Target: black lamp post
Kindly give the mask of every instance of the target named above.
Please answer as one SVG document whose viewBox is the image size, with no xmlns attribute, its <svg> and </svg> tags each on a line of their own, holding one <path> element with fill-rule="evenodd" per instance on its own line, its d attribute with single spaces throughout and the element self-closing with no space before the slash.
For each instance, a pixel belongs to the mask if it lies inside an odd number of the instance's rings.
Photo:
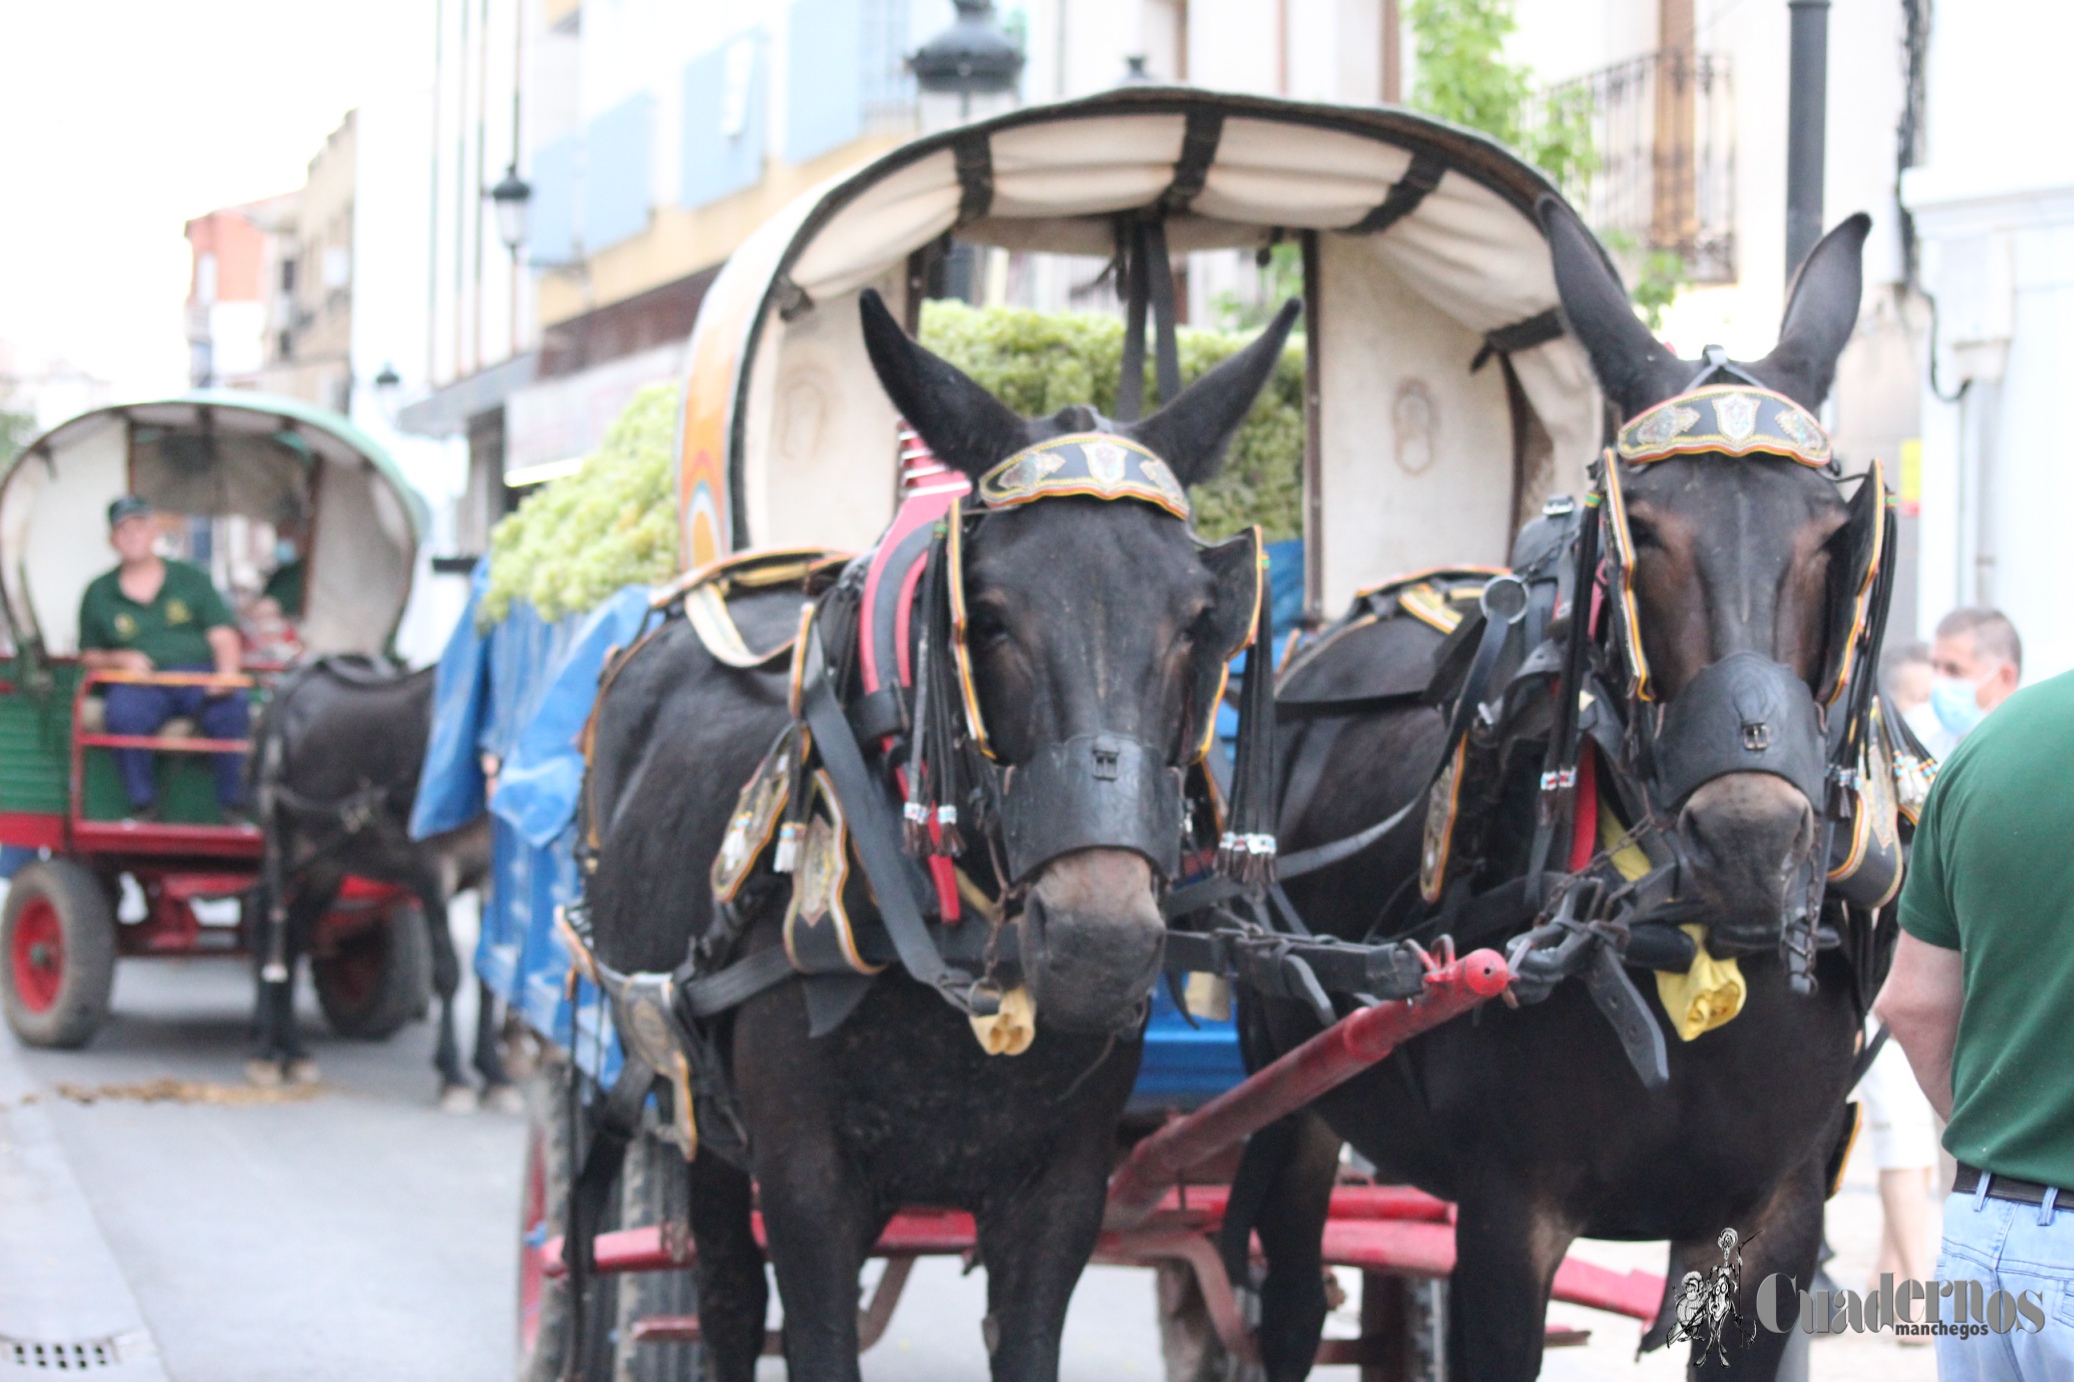
<svg viewBox="0 0 2074 1382">
<path fill-rule="evenodd" d="M 526 240 L 527 216 L 532 190 L 529 184 L 518 176 L 515 164 L 508 166 L 503 177 L 484 194 L 492 201 L 499 239 L 515 257 Z"/>
<path fill-rule="evenodd" d="M 995 21 L 992 0 L 954 0 L 958 14 L 952 25 L 920 47 L 909 59 L 909 66 L 925 96 L 956 95 L 960 100 L 959 121 L 971 119 L 973 96 L 1013 95 L 1025 60 L 1023 53 Z"/>
</svg>

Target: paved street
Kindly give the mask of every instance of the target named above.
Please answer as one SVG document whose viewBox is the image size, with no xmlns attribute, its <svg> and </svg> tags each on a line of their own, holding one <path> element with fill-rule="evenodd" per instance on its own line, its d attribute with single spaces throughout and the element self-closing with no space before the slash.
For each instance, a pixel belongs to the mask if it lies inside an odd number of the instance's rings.
<svg viewBox="0 0 2074 1382">
<path fill-rule="evenodd" d="M 240 1077 L 249 977 L 237 961 L 130 962 L 119 969 L 114 1019 L 86 1052 L 26 1051 L 0 1038 L 50 1128 L 92 1215 L 76 1234 L 100 1232 L 174 1382 L 333 1382 L 501 1379 L 509 1377 L 521 1122 L 508 1114 L 447 1115 L 433 1107 L 429 1024 L 416 1024 L 382 1046 L 329 1039 L 310 999 L 303 1014 L 325 1081 L 312 1097 L 254 1097 Z M 984 1273 L 962 1276 L 953 1260 L 919 1264 L 883 1342 L 863 1360 L 869 1382 L 962 1382 L 984 1375 Z M 1075 1297 L 1066 1338 L 1066 1382 L 1161 1376 L 1150 1273 L 1093 1267 Z M 1682 1377 L 1682 1363 L 1666 1352 L 1635 1361 L 1635 1323 L 1559 1306 L 1555 1318 L 1594 1329 L 1590 1346 L 1551 1353 L 1544 1376 L 1575 1382 Z M 1935 1375 L 1927 1350 L 1903 1350 L 1888 1340 L 1848 1337 L 1816 1345 L 1813 1376 L 1819 1382 L 1926 1382 Z M 1856 1165 L 1830 1213 L 1838 1281 L 1854 1285 L 1867 1274 L 1880 1225 L 1872 1172 Z M 1612 1266 L 1663 1270 L 1661 1245 L 1582 1244 L 1579 1252 Z M 1352 1303 L 1329 1326 L 1334 1333 L 1354 1332 Z M 7 1317 L 9 1278 L 0 1267 L 0 1333 Z M 766 1359 L 760 1378 L 782 1378 L 782 1364 Z M 1352 1379 L 1353 1369 L 1329 1369 L 1320 1378 Z"/>
</svg>

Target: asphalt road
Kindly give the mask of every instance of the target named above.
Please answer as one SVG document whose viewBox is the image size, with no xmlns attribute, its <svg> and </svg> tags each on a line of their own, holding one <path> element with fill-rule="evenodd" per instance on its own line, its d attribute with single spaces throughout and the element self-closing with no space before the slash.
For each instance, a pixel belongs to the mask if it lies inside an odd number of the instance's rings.
<svg viewBox="0 0 2074 1382">
<path fill-rule="evenodd" d="M 252 1099 L 241 1078 L 250 974 L 237 960 L 127 961 L 119 970 L 113 1020 L 84 1052 L 0 1050 L 26 1080 L 174 1382 L 335 1382 L 504 1379 L 511 1375 L 521 1118 L 487 1111 L 460 1117 L 435 1108 L 430 1024 L 416 1023 L 385 1044 L 333 1040 L 306 995 L 302 1017 L 325 1081 L 312 1097 Z M 963 1382 L 984 1376 L 985 1275 L 961 1275 L 954 1260 L 919 1263 L 883 1341 L 862 1360 L 868 1382 Z M 1090 1268 L 1069 1312 L 1062 1376 L 1069 1382 L 1161 1377 L 1150 1272 Z M 1559 1307 L 1558 1318 L 1594 1329 L 1590 1347 L 1550 1353 L 1544 1377 L 1591 1381 L 1682 1377 L 1682 1365 L 1664 1352 L 1636 1361 L 1634 1322 Z M 1931 1377 L 1928 1351 L 1901 1350 L 1882 1338 L 1819 1344 L 1815 1379 Z M 1831 1234 L 1848 1277 L 1868 1269 L 1879 1229 L 1870 1172 L 1856 1167 L 1831 1211 Z M 1608 1265 L 1663 1270 L 1660 1245 L 1580 1244 L 1578 1251 Z M 179 1099 L 144 1099 L 154 1081 L 186 1082 Z M 1324 1382 L 1351 1382 L 1352 1368 L 1319 1371 Z M 1354 1332 L 1352 1304 L 1328 1328 Z M 766 1359 L 759 1378 L 782 1378 L 782 1364 Z M 0 1315 L 6 1304 L 6 1272 L 0 1269 Z"/>
</svg>

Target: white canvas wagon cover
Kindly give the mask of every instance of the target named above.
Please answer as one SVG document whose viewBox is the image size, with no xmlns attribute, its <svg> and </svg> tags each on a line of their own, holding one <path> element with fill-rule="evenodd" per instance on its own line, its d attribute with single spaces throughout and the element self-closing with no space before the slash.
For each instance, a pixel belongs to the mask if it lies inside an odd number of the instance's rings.
<svg viewBox="0 0 2074 1382">
<path fill-rule="evenodd" d="M 34 441 L 0 475 L 0 595 L 15 644 L 36 637 L 50 656 L 75 654 L 79 603 L 88 583 L 116 562 L 106 539 L 106 505 L 124 493 L 140 494 L 166 513 L 196 516 L 238 515 L 277 525 L 292 519 L 310 523 L 305 546 L 305 613 L 298 627 L 304 646 L 313 653 L 386 651 L 408 598 L 425 520 L 421 502 L 381 444 L 337 414 L 294 399 L 231 390 L 204 390 L 173 398 L 104 407 L 71 418 Z"/>
<path fill-rule="evenodd" d="M 1585 465 L 1601 444 L 1603 407 L 1582 348 L 1564 333 L 1548 250 L 1532 207 L 1554 189 L 1539 172 L 1482 135 L 1397 108 L 1334 106 L 1182 88 L 1130 87 L 1075 101 L 1037 106 L 915 140 L 803 196 L 743 244 L 709 292 L 695 329 L 680 446 L 685 565 L 752 544 L 867 545 L 889 518 L 894 492 L 893 415 L 862 350 L 856 296 L 873 285 L 899 313 L 911 294 L 910 256 L 942 237 L 1014 249 L 1104 256 L 1114 249 L 1118 215 L 1162 214 L 1173 252 L 1298 240 L 1305 248 L 1313 415 L 1306 462 L 1306 531 L 1311 597 L 1328 609 L 1388 574 L 1440 562 L 1503 561 L 1513 528 L 1552 491 L 1581 491 Z"/>
</svg>

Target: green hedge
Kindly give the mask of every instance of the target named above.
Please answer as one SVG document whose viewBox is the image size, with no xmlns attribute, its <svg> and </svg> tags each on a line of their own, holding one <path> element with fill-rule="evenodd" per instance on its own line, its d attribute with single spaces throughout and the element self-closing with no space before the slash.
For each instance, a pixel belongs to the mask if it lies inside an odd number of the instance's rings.
<svg viewBox="0 0 2074 1382">
<path fill-rule="evenodd" d="M 485 625 L 503 619 L 513 600 L 524 599 L 549 621 L 591 610 L 628 583 L 660 584 L 677 573 L 678 532 L 673 446 L 679 390 L 674 384 L 643 389 L 609 431 L 599 449 L 576 474 L 547 484 L 496 525 L 491 536 L 489 588 L 480 613 Z M 1103 413 L 1113 412 L 1121 363 L 1123 323 L 1112 315 L 1043 313 L 1015 308 L 976 309 L 954 301 L 925 304 L 921 340 L 1024 415 L 1042 416 L 1070 404 L 1090 404 Z M 1198 532 L 1213 541 L 1257 521 L 1271 542 L 1300 535 L 1303 359 L 1301 343 L 1291 344 L 1233 443 L 1220 475 L 1193 490 Z M 1183 379 L 1191 381 L 1245 344 L 1246 335 L 1183 328 L 1178 335 Z M 1158 397 L 1148 366 L 1147 400 Z"/>
</svg>

